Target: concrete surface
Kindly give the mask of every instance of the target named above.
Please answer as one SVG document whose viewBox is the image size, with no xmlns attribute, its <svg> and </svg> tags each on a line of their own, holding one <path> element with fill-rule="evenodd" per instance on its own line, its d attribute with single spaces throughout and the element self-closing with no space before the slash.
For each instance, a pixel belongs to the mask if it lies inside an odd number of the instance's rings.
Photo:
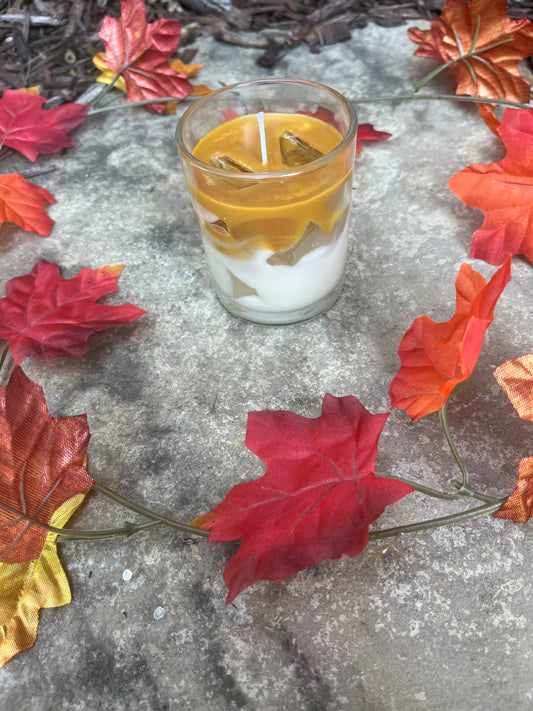
<svg viewBox="0 0 533 711">
<path fill-rule="evenodd" d="M 53 416 L 87 413 L 91 430 L 90 471 L 95 477 L 135 499 L 187 520 L 213 507 L 235 483 L 261 475 L 264 465 L 244 446 L 246 415 L 250 410 L 283 409 L 317 417 L 324 393 L 356 395 L 371 412 L 388 411 L 388 385 L 400 366 L 396 353 L 400 338 L 417 315 L 446 321 L 454 314 L 454 279 L 469 250 L 471 234 L 482 222 L 482 214 L 464 206 L 446 186 L 447 179 L 470 163 L 500 160 L 504 150 L 469 105 L 445 102 L 361 104 L 359 118 L 393 134 L 391 141 L 367 146 L 357 160 L 350 258 L 343 296 L 329 312 L 302 325 L 274 328 L 245 323 L 228 314 L 217 302 L 209 279 L 173 140 L 176 119 L 128 109 L 91 118 L 72 134 L 77 144 L 63 154 L 40 158 L 36 166 L 55 165 L 57 170 L 33 180 L 53 192 L 58 202 L 48 209 L 56 224 L 49 239 L 4 226 L 0 250 L 0 284 L 29 271 L 40 257 L 60 264 L 66 278 L 85 266 L 126 263 L 117 292 L 106 303 L 133 302 L 149 313 L 134 324 L 92 336 L 86 357 L 25 362 L 24 371 L 43 387 Z M 188 540 L 177 532 L 161 529 L 113 542 L 62 544 L 61 555 L 74 592 L 72 605 L 42 612 L 37 644 L 13 659 L 0 673 L 1 711 L 181 711 L 246 709 L 252 711 L 476 711 L 533 709 L 533 655 L 529 629 L 533 612 L 533 530 L 488 517 L 465 524 L 404 537 L 376 562 L 377 542 L 358 558 L 320 564 L 277 586 L 268 582 L 250 588 L 226 608 L 222 571 L 236 547 Z M 512 281 L 501 298 L 473 377 L 456 390 L 448 408 L 451 425 L 475 484 L 494 496 L 514 489 L 518 460 L 533 453 L 532 424 L 519 420 L 491 373 L 505 359 L 530 353 L 533 328 L 531 263 L 515 258 Z M 273 73 L 322 81 L 352 97 L 404 92 L 435 66 L 431 61 L 415 58 L 404 27 L 388 29 L 373 26 L 354 32 L 352 41 L 312 54 L 303 46 L 287 55 Z M 440 486 L 457 473 L 434 414 L 412 424 L 403 411 L 393 411 L 380 442 L 378 470 Z M 212 85 L 268 75 L 254 63 L 258 53 L 205 40 L 195 61 L 206 63 L 197 82 Z M 415 494 L 393 506 L 376 528 L 452 513 L 460 507 Z M 128 515 L 94 494 L 73 523 L 84 528 L 119 525 Z M 1 165 L 6 173 L 32 167 L 15 155 Z M 454 93 L 452 81 L 440 76 L 429 91 Z M 495 268 L 475 261 L 476 268 L 489 277 Z"/>
</svg>

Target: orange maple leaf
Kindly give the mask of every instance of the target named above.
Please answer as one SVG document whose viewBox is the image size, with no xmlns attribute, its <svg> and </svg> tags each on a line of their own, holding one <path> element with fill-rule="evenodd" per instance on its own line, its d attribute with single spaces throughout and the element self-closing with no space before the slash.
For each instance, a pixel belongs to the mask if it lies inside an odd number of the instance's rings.
<svg viewBox="0 0 533 711">
<path fill-rule="evenodd" d="M 4 175 L 0 175 L 0 226 L 5 222 L 14 223 L 26 231 L 33 231 L 42 236 L 49 236 L 53 222 L 44 209 L 44 205 L 57 202 L 52 194 L 44 188 L 36 185 L 16 173 Z"/>
<path fill-rule="evenodd" d="M 533 457 L 529 457 L 519 461 L 519 473 L 516 487 L 500 509 L 493 513 L 494 518 L 509 519 L 517 523 L 525 523 L 530 519 L 533 511 Z"/>
<path fill-rule="evenodd" d="M 524 254 L 533 263 L 533 109 L 512 109 L 506 108 L 498 132 L 506 148 L 506 155 L 501 161 L 487 165 L 473 164 L 453 176 L 448 182 L 449 188 L 467 205 L 484 211 L 485 217 L 483 224 L 473 235 L 470 256 L 497 265 L 502 264 L 509 254 Z"/>
<path fill-rule="evenodd" d="M 456 312 L 448 322 L 437 323 L 426 315 L 416 319 L 402 338 L 398 351 L 401 361 L 401 368 L 391 383 L 389 391 L 392 407 L 401 407 L 413 420 L 441 409 L 455 387 L 470 376 L 476 364 L 486 331 L 494 317 L 494 309 L 499 297 L 511 277 L 511 257 L 497 270 L 488 284 L 483 276 L 466 264 L 462 265 L 456 281 Z"/>
<path fill-rule="evenodd" d="M 503 363 L 495 370 L 494 374 L 498 383 L 504 391 L 520 418 L 533 421 L 533 354 L 529 354 L 515 359 L 509 360 Z"/>
<path fill-rule="evenodd" d="M 181 26 L 178 21 L 167 19 L 160 19 L 149 25 L 146 21 L 146 8 L 142 0 L 123 0 L 121 4 L 121 15 L 118 20 L 108 16 L 104 18 L 99 35 L 105 46 L 105 53 L 96 54 L 93 61 L 97 67 L 104 70 L 98 81 L 109 83 L 119 77 L 116 87 L 125 91 L 130 102 L 171 96 L 181 99 L 190 94 L 193 89 L 185 73 L 178 72 L 169 65 L 169 59 L 176 49 L 180 38 Z M 152 112 L 165 113 L 166 105 L 162 103 L 147 106 Z"/>
<path fill-rule="evenodd" d="M 25 563 L 39 558 L 47 536 L 47 530 L 33 521 L 48 524 L 55 511 L 69 499 L 91 488 L 94 482 L 86 470 L 87 447 L 90 438 L 86 415 L 53 418 L 48 411 L 42 389 L 28 378 L 20 367 L 15 367 L 6 388 L 0 388 L 0 563 Z"/>
<path fill-rule="evenodd" d="M 475 97 L 507 99 L 528 104 L 531 87 L 519 71 L 517 63 L 533 54 L 533 23 L 525 18 L 515 21 L 509 18 L 506 11 L 507 0 L 471 0 L 465 3 L 461 0 L 448 0 L 439 18 L 432 20 L 431 29 L 408 28 L 408 38 L 419 45 L 414 55 L 434 59 L 452 74 L 457 84 L 457 94 L 467 94 Z M 480 112 L 485 121 L 488 110 L 486 105 Z M 417 86 L 422 86 L 433 74 Z M 498 121 L 492 116 L 492 121 Z"/>
</svg>

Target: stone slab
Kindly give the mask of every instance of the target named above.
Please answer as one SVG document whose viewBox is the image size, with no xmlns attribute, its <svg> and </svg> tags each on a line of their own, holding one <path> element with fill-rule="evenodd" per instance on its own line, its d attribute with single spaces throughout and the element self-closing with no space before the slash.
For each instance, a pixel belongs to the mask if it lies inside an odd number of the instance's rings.
<svg viewBox="0 0 533 711">
<path fill-rule="evenodd" d="M 56 224 L 49 239 L 6 227 L 1 241 L 0 284 L 29 271 L 40 257 L 60 264 L 66 278 L 81 268 L 126 263 L 117 292 L 106 303 L 133 302 L 149 312 L 132 325 L 94 335 L 84 357 L 25 362 L 24 371 L 43 387 L 53 416 L 87 413 L 91 431 L 90 471 L 97 479 L 135 499 L 187 520 L 215 506 L 233 484 L 261 475 L 264 466 L 244 445 L 247 411 L 283 408 L 311 418 L 319 414 L 323 394 L 356 395 L 371 412 L 388 412 L 388 385 L 400 366 L 396 351 L 401 337 L 417 315 L 447 321 L 454 312 L 454 280 L 464 260 L 489 277 L 495 268 L 467 258 L 472 233 L 482 222 L 482 214 L 463 205 L 446 186 L 448 178 L 471 163 L 500 160 L 504 150 L 469 105 L 449 102 L 403 102 L 358 105 L 359 120 L 394 134 L 390 141 L 365 147 L 356 164 L 350 253 L 344 295 L 330 311 L 312 321 L 289 327 L 264 327 L 237 320 L 220 306 L 211 287 L 173 140 L 176 118 L 125 109 L 89 119 L 73 133 L 77 145 L 62 154 L 39 158 L 39 166 L 54 165 L 57 170 L 34 180 L 54 193 L 57 203 L 48 209 Z M 42 611 L 37 643 L 7 664 L 0 674 L 1 711 L 197 711 L 283 711 L 483 711 L 505 707 L 520 711 L 533 708 L 533 663 L 529 627 L 533 612 L 531 528 L 489 518 L 404 537 L 376 561 L 377 542 L 357 558 L 322 563 L 277 586 L 268 582 L 250 588 L 226 608 L 222 572 L 236 546 L 194 542 L 173 531 L 156 529 L 119 542 L 63 544 L 61 553 L 74 595 L 70 606 Z M 512 281 L 501 298 L 474 375 L 455 391 L 449 410 L 451 426 L 476 486 L 501 497 L 514 488 L 518 459 L 531 455 L 531 424 L 518 419 L 491 373 L 503 360 L 529 353 L 533 326 L 531 263 L 515 258 Z M 404 27 L 388 29 L 371 26 L 354 32 L 352 40 L 312 55 L 305 46 L 288 53 L 272 73 L 326 82 L 350 98 L 406 92 L 435 65 L 415 57 Z M 435 415 L 413 422 L 397 409 L 390 416 L 379 446 L 377 470 L 443 487 L 457 473 Z M 268 75 L 254 63 L 260 53 L 203 40 L 195 61 L 206 63 L 197 81 L 211 86 Z M 451 513 L 459 507 L 414 494 L 388 510 L 379 528 Z M 73 522 L 84 529 L 122 524 L 124 513 L 94 494 Z M 29 169 L 28 161 L 13 156 L 1 166 L 7 172 Z M 440 76 L 428 91 L 454 93 L 450 79 Z"/>
</svg>

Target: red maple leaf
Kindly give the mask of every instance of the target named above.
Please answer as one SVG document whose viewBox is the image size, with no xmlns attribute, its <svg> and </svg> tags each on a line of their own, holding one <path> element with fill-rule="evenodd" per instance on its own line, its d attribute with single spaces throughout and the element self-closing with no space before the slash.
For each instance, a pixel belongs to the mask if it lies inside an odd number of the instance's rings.
<svg viewBox="0 0 533 711">
<path fill-rule="evenodd" d="M 39 154 L 46 154 L 55 152 L 75 144 L 74 140 L 68 138 L 67 133 L 82 122 L 87 114 L 88 104 L 69 103 L 50 109 L 43 109 L 44 98 L 22 89 L 18 90 L 5 89 L 0 100 L 0 147 L 5 145 L 19 152 L 31 161 L 35 161 Z"/>
<path fill-rule="evenodd" d="M 359 155 L 362 149 L 361 141 L 380 140 L 388 140 L 392 134 L 374 129 L 373 125 L 368 123 L 358 125 L 356 150 Z M 342 128 L 337 120 L 333 111 L 321 106 L 315 112 L 301 111 L 297 111 L 297 113 L 317 118 L 331 125 L 342 134 Z M 230 116 L 225 114 L 228 112 L 223 112 L 227 121 Z M 237 117 L 236 112 L 234 117 Z"/>
<path fill-rule="evenodd" d="M 121 15 L 119 20 L 106 16 L 103 21 L 99 35 L 105 46 L 105 55 L 102 59 L 105 66 L 124 80 L 128 101 L 136 101 L 170 96 L 180 98 L 187 96 L 193 91 L 193 87 L 189 82 L 185 73 L 178 72 L 169 65 L 169 59 L 175 51 L 179 42 L 181 26 L 178 21 L 167 19 L 160 19 L 150 25 L 146 21 L 146 9 L 142 0 L 123 0 L 121 4 Z M 147 107 L 154 112 L 165 113 L 166 104 L 154 104 Z M 98 67 L 99 54 L 94 60 Z"/>
<path fill-rule="evenodd" d="M 358 126 L 357 137 L 357 153 L 361 153 L 362 147 L 361 141 L 371 141 L 378 140 L 382 141 L 390 139 L 392 134 L 387 132 L 375 130 L 372 124 L 361 124 Z"/>
<path fill-rule="evenodd" d="M 498 132 L 506 148 L 506 155 L 501 161 L 485 165 L 476 163 L 459 172 L 448 181 L 449 188 L 467 205 L 484 211 L 485 219 L 481 227 L 474 233 L 470 256 L 499 266 L 510 255 L 524 254 L 533 263 L 533 109 L 526 110 L 506 108 Z"/>
<path fill-rule="evenodd" d="M 282 411 L 249 412 L 246 445 L 267 464 L 267 472 L 259 479 L 234 486 L 224 500 L 213 511 L 198 518 L 193 523 L 211 531 L 209 541 L 242 540 L 239 550 L 226 567 L 224 578 L 229 590 L 227 604 L 246 587 L 261 580 L 270 580 L 276 583 L 320 561 L 358 555 L 367 545 L 369 524 L 381 515 L 386 507 L 412 491 L 405 483 L 374 476 L 377 443 L 388 414 L 371 415 L 353 395 L 339 398 L 326 394 L 320 417 L 313 419 Z"/>
<path fill-rule="evenodd" d="M 525 523 L 531 518 L 533 511 L 533 456 L 519 461 L 519 473 L 516 487 L 500 509 L 493 513 L 493 517 L 512 520 L 516 523 Z"/>
<path fill-rule="evenodd" d="M 494 309 L 498 299 L 511 277 L 509 256 L 506 262 L 487 283 L 483 276 L 466 264 L 462 265 L 456 280 L 456 312 L 448 322 L 437 323 L 426 315 L 416 319 L 401 340 L 398 351 L 401 361 L 401 368 L 391 383 L 389 391 L 392 407 L 403 408 L 413 420 L 436 411 L 443 407 L 455 386 L 469 377 L 477 362 L 486 330 L 494 318 Z"/>
<path fill-rule="evenodd" d="M 6 296 L 0 300 L 0 338 L 7 340 L 16 364 L 21 364 L 27 357 L 50 358 L 80 355 L 85 352 L 87 339 L 93 333 L 114 326 L 129 323 L 147 312 L 131 304 L 117 306 L 97 304 L 97 299 L 116 290 L 116 282 L 124 265 L 106 266 L 93 270 L 82 268 L 74 278 L 65 281 L 60 275 L 58 265 L 41 259 L 27 275 L 10 280 L 7 285 Z"/>
<path fill-rule="evenodd" d="M 45 189 L 30 182 L 15 172 L 14 174 L 0 175 L 0 226 L 5 222 L 12 222 L 27 231 L 33 231 L 40 235 L 49 236 L 53 221 L 44 210 L 44 205 L 56 202 L 52 194 Z"/>
<path fill-rule="evenodd" d="M 0 562 L 5 563 L 24 563 L 39 557 L 47 535 L 47 530 L 29 521 L 28 516 L 47 524 L 56 510 L 70 498 L 91 488 L 94 483 L 85 466 L 90 435 L 85 415 L 54 418 L 49 414 L 42 389 L 28 378 L 19 367 L 15 367 L 6 388 L 0 388 Z"/>
<path fill-rule="evenodd" d="M 517 63 L 533 54 L 533 23 L 524 18 L 517 21 L 510 20 L 507 14 L 507 0 L 468 0 L 447 0 L 440 17 L 432 20 L 431 30 L 409 28 L 408 37 L 419 46 L 414 55 L 434 59 L 447 68 L 457 83 L 457 93 L 486 98 L 502 98 L 524 103 L 529 103 L 530 86 L 519 70 Z M 480 113 L 486 120 L 487 106 Z"/>
</svg>

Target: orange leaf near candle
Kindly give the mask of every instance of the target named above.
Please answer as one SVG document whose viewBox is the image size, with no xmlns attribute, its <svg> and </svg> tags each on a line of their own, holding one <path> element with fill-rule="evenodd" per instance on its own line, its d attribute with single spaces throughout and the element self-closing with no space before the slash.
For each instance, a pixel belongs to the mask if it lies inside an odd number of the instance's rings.
<svg viewBox="0 0 533 711">
<path fill-rule="evenodd" d="M 49 236 L 54 221 L 45 212 L 44 205 L 57 202 L 52 194 L 47 190 L 30 182 L 17 173 L 0 175 L 0 226 L 6 222 L 14 223 L 26 231 L 32 231 L 42 236 Z"/>
<path fill-rule="evenodd" d="M 464 169 L 449 179 L 448 186 L 466 205 L 482 210 L 486 216 L 483 224 L 473 235 L 470 256 L 497 265 L 502 264 L 509 254 L 515 255 L 523 254 L 533 263 L 533 109 L 526 110 L 506 108 L 502 122 L 498 129 L 498 133 L 505 145 L 507 153 L 502 160 L 486 165 L 476 163 Z"/>
<path fill-rule="evenodd" d="M 506 99 L 524 103 L 529 103 L 531 87 L 519 70 L 517 63 L 533 54 L 533 23 L 525 18 L 514 21 L 507 16 L 507 0 L 468 0 L 448 0 L 439 18 L 432 20 L 430 31 L 417 28 L 409 28 L 407 37 L 420 46 L 415 52 L 416 56 L 431 58 L 444 65 L 457 83 L 457 94 L 465 94 L 477 97 Z"/>
<path fill-rule="evenodd" d="M 426 315 L 416 319 L 402 338 L 398 351 L 401 361 L 400 369 L 391 383 L 389 391 L 392 407 L 403 408 L 413 420 L 436 411 L 443 407 L 454 388 L 470 376 L 476 364 L 486 330 L 494 318 L 494 309 L 499 297 L 511 277 L 509 257 L 487 284 L 483 276 L 466 264 L 462 265 L 456 280 L 456 312 L 448 322 L 437 323 Z"/>
</svg>

